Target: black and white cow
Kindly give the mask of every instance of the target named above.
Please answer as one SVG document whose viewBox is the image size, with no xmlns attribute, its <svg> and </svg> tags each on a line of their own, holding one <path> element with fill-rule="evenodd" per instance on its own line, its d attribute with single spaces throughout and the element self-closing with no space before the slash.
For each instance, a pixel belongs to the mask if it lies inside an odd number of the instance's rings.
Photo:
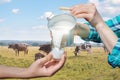
<svg viewBox="0 0 120 80">
<path fill-rule="evenodd" d="M 80 46 L 76 46 L 74 53 L 76 57 L 79 53 L 80 55 L 80 51 L 87 51 L 88 53 L 92 53 L 91 49 L 92 47 L 90 43 L 88 42 L 84 42 L 86 43 L 81 43 Z"/>
</svg>

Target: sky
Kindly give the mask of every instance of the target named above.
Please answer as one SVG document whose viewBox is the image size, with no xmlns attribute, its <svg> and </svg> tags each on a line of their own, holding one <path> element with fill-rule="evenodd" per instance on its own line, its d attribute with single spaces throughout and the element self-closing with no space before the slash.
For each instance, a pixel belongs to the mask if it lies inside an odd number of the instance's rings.
<svg viewBox="0 0 120 80">
<path fill-rule="evenodd" d="M 104 20 L 108 20 L 110 18 L 114 17 L 114 16 L 119 14 L 120 10 L 120 0 L 41 0 L 43 1 L 39 0 L 0 0 L 0 40 L 32 40 L 47 41 L 51 40 L 49 33 L 49 31 L 47 25 L 48 21 L 47 21 L 46 17 L 49 13 L 53 13 L 55 15 L 66 13 L 64 12 L 59 10 L 59 7 L 64 6 L 70 7 L 78 4 L 93 3 L 95 4 L 97 8 Z M 80 37 L 76 37 L 75 40 L 78 41 L 80 40 Z"/>
</svg>

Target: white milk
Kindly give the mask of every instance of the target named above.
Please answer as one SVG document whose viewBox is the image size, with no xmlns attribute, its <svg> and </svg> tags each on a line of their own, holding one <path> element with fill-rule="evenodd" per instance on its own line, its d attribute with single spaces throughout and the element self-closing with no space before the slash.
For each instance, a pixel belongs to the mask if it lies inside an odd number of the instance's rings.
<svg viewBox="0 0 120 80">
<path fill-rule="evenodd" d="M 75 26 L 73 23 L 66 21 L 61 21 L 55 24 L 54 25 L 54 26 L 49 29 L 52 31 L 53 41 L 53 46 L 54 46 L 52 51 L 53 55 L 53 58 L 56 59 L 60 59 L 62 55 L 64 52 L 64 48 L 66 45 L 67 40 L 63 40 L 64 41 L 66 42 L 62 42 L 63 37 L 65 35 Z M 66 37 L 66 39 L 67 39 L 67 38 Z M 61 43 L 62 43 L 62 44 L 61 45 Z"/>
</svg>

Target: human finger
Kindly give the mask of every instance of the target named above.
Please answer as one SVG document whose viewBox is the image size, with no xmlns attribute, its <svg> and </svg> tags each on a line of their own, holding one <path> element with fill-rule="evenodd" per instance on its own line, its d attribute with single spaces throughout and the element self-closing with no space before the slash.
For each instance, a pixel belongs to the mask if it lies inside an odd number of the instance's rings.
<svg viewBox="0 0 120 80">
<path fill-rule="evenodd" d="M 49 53 L 46 57 L 42 58 L 41 58 L 39 62 L 40 66 L 42 66 L 47 62 L 51 60 L 53 58 L 52 53 Z"/>
<path fill-rule="evenodd" d="M 93 18 L 93 15 L 92 14 L 83 13 L 79 14 L 73 15 L 78 18 L 83 18 L 90 22 Z"/>
<path fill-rule="evenodd" d="M 87 13 L 88 11 L 88 7 L 87 7 L 83 5 L 79 5 L 71 8 L 71 13 L 74 14 L 83 13 Z"/>
<path fill-rule="evenodd" d="M 86 18 L 89 22 L 93 17 L 95 15 L 96 9 L 94 4 L 80 4 L 82 5 L 73 6 L 71 9 L 71 13 L 73 16 L 77 16 L 79 18 Z M 83 16 L 81 17 L 77 15 L 81 15 Z M 83 15 L 84 13 L 86 16 Z M 88 15 L 86 15 L 86 14 L 87 14 Z M 90 19 L 90 20 L 89 20 L 89 19 Z"/>
<path fill-rule="evenodd" d="M 44 65 L 47 69 L 48 68 L 57 64 L 58 62 L 59 61 L 52 60 L 50 61 L 49 61 Z"/>
<path fill-rule="evenodd" d="M 66 60 L 66 54 L 63 54 L 60 61 L 56 62 L 56 63 L 53 67 L 52 65 L 52 69 L 50 66 L 47 70 L 47 73 L 51 75 L 52 75 L 58 71 L 58 70 L 62 68 Z"/>
</svg>

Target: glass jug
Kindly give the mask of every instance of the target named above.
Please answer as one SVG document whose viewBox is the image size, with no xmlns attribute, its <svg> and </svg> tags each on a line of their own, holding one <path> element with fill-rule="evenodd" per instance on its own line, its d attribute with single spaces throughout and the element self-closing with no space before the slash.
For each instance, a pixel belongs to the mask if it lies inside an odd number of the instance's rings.
<svg viewBox="0 0 120 80">
<path fill-rule="evenodd" d="M 73 15 L 67 14 L 61 14 L 59 15 L 54 16 L 50 19 L 48 19 L 48 27 L 52 34 L 52 40 L 53 46 L 52 44 L 53 48 L 52 50 L 53 56 L 53 58 L 56 59 L 60 59 L 62 54 L 64 53 L 64 47 L 69 46 L 72 44 L 72 38 L 70 32 L 75 26 L 76 25 L 76 21 L 75 17 L 71 16 Z"/>
</svg>

